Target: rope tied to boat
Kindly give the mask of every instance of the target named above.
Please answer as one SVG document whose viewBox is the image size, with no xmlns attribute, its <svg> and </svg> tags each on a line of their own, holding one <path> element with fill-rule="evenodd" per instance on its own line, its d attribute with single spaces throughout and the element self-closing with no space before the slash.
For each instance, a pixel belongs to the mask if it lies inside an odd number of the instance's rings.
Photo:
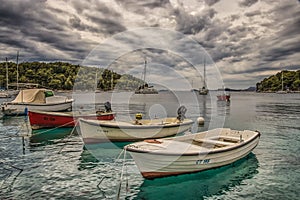
<svg viewBox="0 0 300 200">
<path fill-rule="evenodd" d="M 2 161 L 0 161 L 0 164 L 3 164 L 5 166 L 6 165 L 14 169 L 19 170 L 19 171 L 15 177 L 14 177 L 12 181 L 9 185 L 8 190 L 9 191 L 11 192 L 12 190 L 12 186 L 13 188 L 14 183 L 18 177 L 23 171 L 23 169 L 10 164 L 5 163 Z M 2 168 L 6 170 L 8 171 L 9 171 L 9 172 L 8 176 L 4 175 L 4 176 L 0 178 L 2 178 L 6 176 L 6 177 L 2 183 L 0 189 L 2 189 L 4 184 L 12 175 L 13 174 L 13 170 L 5 168 L 5 167 Z"/>
<path fill-rule="evenodd" d="M 127 150 L 123 149 L 122 150 L 118 156 L 116 157 L 115 162 L 110 166 L 116 166 L 116 163 L 119 161 L 122 154 L 124 155 L 123 158 L 122 171 L 121 169 L 120 181 L 118 185 L 117 192 L 117 198 L 115 199 L 119 199 L 120 197 L 120 195 L 122 183 L 124 171 L 124 166 L 126 166 L 126 175 L 127 173 L 127 166 L 125 165 L 126 163 L 126 151 Z M 100 186 L 104 179 L 107 178 L 111 178 L 105 174 L 106 175 L 102 176 L 98 184 L 97 183 L 97 188 L 101 191 L 104 197 L 106 198 L 105 192 L 104 192 Z M 128 191 L 128 178 L 126 178 L 126 191 Z"/>
<path fill-rule="evenodd" d="M 78 121 L 77 121 L 74 126 L 70 134 L 67 138 L 70 138 L 72 135 L 78 123 Z M 59 154 L 60 154 L 66 145 L 66 143 L 64 143 L 64 144 L 58 153 Z M 63 140 L 66 138 L 61 139 Z M 70 121 L 69 123 L 71 123 Z"/>
</svg>

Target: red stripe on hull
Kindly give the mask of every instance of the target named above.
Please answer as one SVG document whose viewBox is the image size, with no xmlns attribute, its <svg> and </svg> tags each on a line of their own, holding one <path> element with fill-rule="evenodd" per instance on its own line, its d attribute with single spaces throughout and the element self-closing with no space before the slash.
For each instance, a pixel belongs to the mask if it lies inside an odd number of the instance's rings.
<svg viewBox="0 0 300 200">
<path fill-rule="evenodd" d="M 197 173 L 195 172 L 205 171 L 203 170 L 200 170 L 196 171 L 188 171 L 172 172 L 141 172 L 142 176 L 147 179 L 151 179 L 164 177 L 173 176 L 184 174 Z"/>
<path fill-rule="evenodd" d="M 89 119 L 106 120 L 113 120 L 114 118 L 114 114 L 110 113 L 96 116 L 88 116 L 86 115 L 73 117 L 72 115 L 68 116 L 58 115 L 54 115 L 50 114 L 33 112 L 29 111 L 28 114 L 30 123 L 33 128 L 41 128 L 60 127 L 58 126 L 65 127 L 74 127 L 77 122 L 79 118 Z"/>
</svg>

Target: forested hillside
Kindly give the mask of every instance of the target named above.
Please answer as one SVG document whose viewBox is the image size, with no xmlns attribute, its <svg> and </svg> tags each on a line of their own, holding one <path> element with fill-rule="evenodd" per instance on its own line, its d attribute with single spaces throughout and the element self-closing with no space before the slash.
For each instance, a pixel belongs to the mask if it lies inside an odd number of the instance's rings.
<svg viewBox="0 0 300 200">
<path fill-rule="evenodd" d="M 18 67 L 19 78 L 18 81 L 20 83 L 33 83 L 38 84 L 43 87 L 59 90 L 72 90 L 74 85 L 75 80 L 81 83 L 75 88 L 84 90 L 87 88 L 95 88 L 95 81 L 97 77 L 97 89 L 105 91 L 114 89 L 125 90 L 135 90 L 138 86 L 143 84 L 143 81 L 134 77 L 130 75 L 121 75 L 106 69 L 102 69 L 90 67 L 84 67 L 85 73 L 80 73 L 80 77 L 77 76 L 78 71 L 82 66 L 70 64 L 71 63 L 59 62 L 48 63 L 40 62 L 25 62 L 19 64 Z M 8 73 L 9 85 L 17 82 L 17 67 L 16 63 L 9 62 L 7 63 L 8 69 Z M 0 65 L 0 88 L 6 88 L 6 63 L 2 62 Z"/>
<path fill-rule="evenodd" d="M 275 75 L 273 75 L 256 84 L 257 91 L 260 92 L 274 92 L 282 90 L 282 79 L 283 81 L 283 90 L 296 91 L 300 91 L 300 70 L 294 71 L 285 71 L 287 70 L 279 72 Z M 283 80 L 282 78 L 283 76 Z"/>
</svg>

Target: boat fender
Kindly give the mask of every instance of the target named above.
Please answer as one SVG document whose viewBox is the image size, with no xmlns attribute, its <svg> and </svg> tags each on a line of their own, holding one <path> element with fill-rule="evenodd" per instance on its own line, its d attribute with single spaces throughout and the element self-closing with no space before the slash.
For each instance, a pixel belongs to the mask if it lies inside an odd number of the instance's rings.
<svg viewBox="0 0 300 200">
<path fill-rule="evenodd" d="M 144 140 L 144 142 L 150 143 L 161 144 L 162 142 L 155 139 L 147 139 L 149 140 Z"/>
<path fill-rule="evenodd" d="M 137 113 L 135 116 L 136 120 L 141 120 L 142 118 L 142 113 Z"/>
<path fill-rule="evenodd" d="M 203 117 L 199 117 L 198 116 L 197 121 L 199 125 L 203 125 L 205 120 L 204 119 Z"/>
</svg>

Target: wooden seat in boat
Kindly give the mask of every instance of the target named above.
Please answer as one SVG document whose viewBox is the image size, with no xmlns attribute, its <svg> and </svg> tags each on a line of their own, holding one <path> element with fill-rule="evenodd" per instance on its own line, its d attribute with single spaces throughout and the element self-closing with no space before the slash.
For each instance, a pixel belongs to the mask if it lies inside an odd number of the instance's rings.
<svg viewBox="0 0 300 200">
<path fill-rule="evenodd" d="M 231 142 L 217 141 L 219 140 L 207 139 L 195 139 L 192 141 L 199 142 L 205 144 L 212 144 L 216 146 L 227 146 L 235 144 Z"/>
<path fill-rule="evenodd" d="M 225 141 L 232 142 L 236 143 L 239 142 L 240 142 L 241 138 L 240 137 L 226 136 L 220 136 L 216 137 L 211 137 L 208 139 L 214 139 L 212 140 L 221 139 Z"/>
</svg>

